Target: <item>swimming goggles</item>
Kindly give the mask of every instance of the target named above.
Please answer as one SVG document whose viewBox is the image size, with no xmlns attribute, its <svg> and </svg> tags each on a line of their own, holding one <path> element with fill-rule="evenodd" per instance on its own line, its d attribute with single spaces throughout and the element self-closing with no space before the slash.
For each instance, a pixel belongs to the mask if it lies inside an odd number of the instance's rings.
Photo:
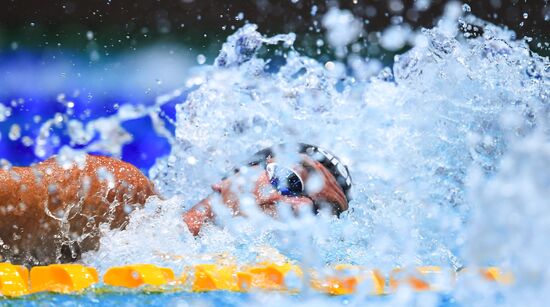
<svg viewBox="0 0 550 307">
<path fill-rule="evenodd" d="M 275 149 L 280 149 L 286 147 L 284 143 L 258 151 L 249 161 L 247 166 L 264 166 L 269 176 L 271 185 L 282 195 L 291 196 L 305 196 L 312 200 L 315 214 L 321 210 L 322 203 L 314 200 L 306 193 L 303 179 L 296 172 L 291 169 L 275 163 L 267 163 L 268 159 L 275 157 Z M 348 169 L 336 156 L 321 148 L 309 144 L 299 143 L 297 150 L 300 154 L 304 154 L 317 161 L 323 165 L 334 177 L 342 189 L 348 202 L 350 201 L 350 189 L 352 185 L 352 181 Z M 334 213 L 338 216 L 344 211 L 338 204 L 330 203 Z M 306 164 L 302 163 L 302 167 L 311 172 L 312 168 Z"/>
<path fill-rule="evenodd" d="M 305 185 L 303 180 L 298 173 L 291 169 L 280 165 L 276 163 L 267 163 L 266 167 L 266 171 L 268 175 L 271 184 L 281 195 L 288 196 L 299 196 L 304 195 L 304 187 Z"/>
<path fill-rule="evenodd" d="M 331 153 L 319 147 L 302 143 L 298 144 L 297 152 L 306 155 L 322 164 L 334 177 L 342 189 L 348 202 L 351 200 L 350 190 L 352 185 L 352 180 L 348 169 L 341 160 Z M 285 148 L 285 144 L 280 144 L 272 147 L 265 148 L 259 151 L 249 160 L 248 165 L 253 166 L 266 163 L 267 159 L 270 157 L 275 157 L 275 149 Z M 307 169 L 308 169 L 307 165 L 303 165 Z M 304 185 L 302 180 L 302 182 L 302 188 Z"/>
</svg>

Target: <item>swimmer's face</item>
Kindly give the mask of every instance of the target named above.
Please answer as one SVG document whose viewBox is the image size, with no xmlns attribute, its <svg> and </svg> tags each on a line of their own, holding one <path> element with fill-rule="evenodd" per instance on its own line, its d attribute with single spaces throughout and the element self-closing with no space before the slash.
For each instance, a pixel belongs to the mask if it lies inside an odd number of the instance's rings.
<svg viewBox="0 0 550 307">
<path fill-rule="evenodd" d="M 215 192 L 219 193 L 225 205 L 231 208 L 237 214 L 239 214 L 240 200 L 244 197 L 251 196 L 259 207 L 266 213 L 272 216 L 276 216 L 278 206 L 290 206 L 295 213 L 305 210 L 314 211 L 314 202 L 322 208 L 338 206 L 342 212 L 348 209 L 348 203 L 344 193 L 334 177 L 321 163 L 312 159 L 305 155 L 301 155 L 302 161 L 298 164 L 289 167 L 302 179 L 304 186 L 304 191 L 295 195 L 285 195 L 273 186 L 272 181 L 268 172 L 264 166 L 259 165 L 250 167 L 250 171 L 246 172 L 238 172 L 234 175 L 212 186 L 212 188 Z M 276 159 L 269 159 L 266 163 L 277 163 Z"/>
</svg>

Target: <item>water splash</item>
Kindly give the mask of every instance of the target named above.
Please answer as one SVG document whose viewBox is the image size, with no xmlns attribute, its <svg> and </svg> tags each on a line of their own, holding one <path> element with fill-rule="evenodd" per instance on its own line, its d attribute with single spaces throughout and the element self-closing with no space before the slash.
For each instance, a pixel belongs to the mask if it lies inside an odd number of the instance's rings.
<svg viewBox="0 0 550 307">
<path fill-rule="evenodd" d="M 347 10 L 342 10 L 332 6 L 323 17 L 322 22 L 323 26 L 327 29 L 326 38 L 328 42 L 335 50 L 338 57 L 344 57 L 347 53 L 347 46 L 351 43 L 355 42 L 362 33 L 363 31 L 362 23 L 360 19 L 355 18 L 351 12 Z"/>
<path fill-rule="evenodd" d="M 514 141 L 509 150 L 501 160 L 497 173 L 491 178 L 481 177 L 479 170 L 472 172 L 469 192 L 473 209 L 472 220 L 468 227 L 467 254 L 472 263 L 484 265 L 497 263 L 514 273 L 517 278 L 514 288 L 504 294 L 507 302 L 511 305 L 523 304 L 534 305 L 540 304 L 540 299 L 546 296 L 548 292 L 550 273 L 547 268 L 549 251 L 544 234 L 550 229 L 550 178 L 547 169 L 550 164 L 550 141 L 547 127 L 542 127 L 533 134 L 523 139 Z M 490 294 L 478 292 L 479 296 L 490 299 Z"/>
<path fill-rule="evenodd" d="M 473 206 L 465 199 L 467 174 L 472 165 L 481 168 L 485 176 L 493 176 L 509 141 L 505 135 L 523 136 L 529 134 L 538 119 L 546 116 L 547 79 L 533 77 L 531 65 L 538 73 L 548 61 L 530 53 L 524 42 L 514 40 L 513 33 L 469 16 L 461 21 L 479 24 L 484 30 L 483 38 L 469 39 L 450 35 L 447 28 L 423 30 L 421 43 L 406 53 L 398 56 L 391 72 L 360 82 L 326 69 L 324 65 L 291 50 L 287 51 L 286 62 L 275 75 L 264 70 L 267 61 L 256 56 L 256 52 L 266 40 L 251 24 L 229 37 L 213 67 L 201 71 L 196 77 L 199 85 L 178 108 L 176 138 L 171 155 L 157 164 L 151 173 L 163 195 L 185 195 L 182 206 L 191 204 L 208 194 L 208 186 L 219 179 L 225 171 L 260 148 L 276 143 L 305 141 L 329 148 L 340 155 L 350 167 L 355 180 L 353 212 L 338 220 L 328 218 L 313 222 L 308 217 L 298 218 L 288 217 L 283 227 L 276 222 L 267 223 L 260 217 L 244 221 L 222 220 L 225 230 L 210 228 L 200 244 L 206 249 L 217 246 L 220 236 L 233 243 L 224 243 L 228 250 L 240 251 L 247 260 L 243 246 L 269 243 L 290 256 L 315 265 L 326 262 L 347 262 L 385 267 L 423 263 L 432 263 L 462 267 L 460 252 L 466 239 L 463 231 Z M 514 115 L 517 121 L 503 122 L 501 118 Z"/>
<path fill-rule="evenodd" d="M 544 269 L 548 251 L 540 234 L 548 231 L 548 135 L 549 61 L 531 52 L 524 41 L 516 39 L 514 33 L 470 16 L 461 16 L 462 7 L 456 5 L 449 8 L 437 27 L 414 33 L 413 49 L 397 56 L 392 67 L 386 67 L 376 77 L 350 77 L 341 63 L 325 64 L 301 55 L 292 48 L 295 36 L 290 34 L 266 38 L 250 23 L 228 38 L 212 67 L 204 65 L 185 82 L 190 91 L 185 100 L 178 104 L 175 137 L 157 126 L 171 140 L 172 152 L 157 163 L 149 174 L 166 200 L 151 199 L 142 210 L 133 212 L 131 222 L 125 230 L 104 230 L 100 251 L 85 254 L 83 262 L 101 268 L 118 264 L 147 261 L 180 269 L 182 265 L 225 258 L 244 263 L 266 256 L 261 251 L 268 246 L 308 267 L 321 267 L 328 263 L 342 262 L 387 268 L 423 264 L 438 264 L 456 268 L 489 264 L 509 265 L 517 275 L 526 277 L 524 287 L 537 287 L 536 298 L 544 296 L 550 274 Z M 223 206 L 217 206 L 218 226 L 207 227 L 198 241 L 186 231 L 181 216 L 185 209 L 209 194 L 209 186 L 258 149 L 282 142 L 309 142 L 332 150 L 349 166 L 355 182 L 351 210 L 338 219 L 325 215 L 315 218 L 307 214 L 296 217 L 282 207 L 280 220 L 273 220 L 251 207 L 244 208 L 249 218 L 228 218 Z M 124 136 L 118 129 L 123 119 L 155 114 L 166 99 L 159 99 L 155 108 L 121 112 L 113 118 L 95 122 L 85 127 L 73 122 L 72 138 L 86 144 L 90 141 L 89 132 L 101 128 L 109 143 L 98 143 L 116 153 L 125 140 L 108 137 L 113 134 Z M 272 45 L 283 42 L 286 63 L 273 72 L 266 70 L 269 61 L 256 55 L 263 45 Z M 391 299 L 391 303 L 434 302 L 433 294 L 414 295 L 404 290 Z M 472 25 L 484 30 L 476 37 L 460 33 Z M 465 303 L 473 302 L 457 290 L 456 297 Z M 518 303 L 520 298 L 509 293 L 504 298 Z M 465 287 L 474 292 L 477 284 L 473 282 Z M 244 194 L 240 202 L 247 203 L 248 195 Z"/>
</svg>

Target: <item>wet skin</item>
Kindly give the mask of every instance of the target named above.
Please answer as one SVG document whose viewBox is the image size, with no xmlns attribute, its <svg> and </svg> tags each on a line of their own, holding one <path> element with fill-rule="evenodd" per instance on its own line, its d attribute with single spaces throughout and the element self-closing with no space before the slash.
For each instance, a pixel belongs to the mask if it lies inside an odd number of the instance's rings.
<svg viewBox="0 0 550 307">
<path fill-rule="evenodd" d="M 84 251 L 95 249 L 99 246 L 99 224 L 108 223 L 111 228 L 123 227 L 127 221 L 128 213 L 145 202 L 148 197 L 155 194 L 153 184 L 133 165 L 115 159 L 90 155 L 81 169 L 75 165 L 67 169 L 62 168 L 53 157 L 32 167 L 14 167 L 8 170 L 0 170 L 0 238 L 8 248 L 0 249 L 0 262 L 2 257 L 7 258 L 13 262 L 20 262 L 30 264 L 39 264 L 71 261 Z M 72 238 L 83 238 L 79 244 L 71 243 Z M 112 174 L 110 185 L 106 174 Z"/>
<path fill-rule="evenodd" d="M 272 216 L 277 216 L 277 205 L 290 205 L 294 212 L 299 212 L 303 207 L 307 207 L 313 212 L 313 201 L 320 203 L 328 203 L 339 206 L 343 212 L 348 209 L 348 203 L 344 193 L 334 177 L 322 164 L 317 161 L 311 159 L 305 155 L 301 155 L 302 159 L 302 163 L 291 168 L 303 179 L 307 188 L 309 179 L 316 175 L 321 177 L 323 185 L 316 192 L 298 196 L 287 196 L 280 194 L 271 184 L 266 170 L 259 169 L 259 174 L 253 185 L 251 193 L 257 205 L 266 213 Z M 241 175 L 238 173 L 212 186 L 213 191 L 221 196 L 223 203 L 230 208 L 235 215 L 241 214 L 239 207 L 239 195 L 243 195 L 243 183 L 239 184 L 238 177 Z M 212 209 L 213 194 L 197 204 L 184 214 L 184 220 L 193 234 L 197 235 L 204 224 L 213 220 L 214 216 Z M 277 162 L 274 158 L 267 162 Z"/>
<path fill-rule="evenodd" d="M 0 244 L 10 248 L 0 248 L 0 262 L 5 258 L 16 263 L 41 264 L 72 261 L 78 258 L 80 253 L 99 248 L 99 225 L 105 223 L 112 228 L 121 228 L 126 225 L 129 213 L 134 209 L 142 206 L 149 196 L 156 195 L 153 184 L 136 168 L 130 164 L 112 158 L 88 155 L 84 166 L 74 165 L 66 170 L 58 165 L 57 161 L 53 158 L 31 167 L 14 167 L 8 170 L 0 170 Z M 219 199 L 236 215 L 242 215 L 238 196 L 251 195 L 257 204 L 266 214 L 276 217 L 278 205 L 289 205 L 296 213 L 305 207 L 313 210 L 313 201 L 320 203 L 331 203 L 341 207 L 342 211 L 347 210 L 348 205 L 345 195 L 333 176 L 318 162 L 304 155 L 302 163 L 291 167 L 297 172 L 307 185 L 308 179 L 315 175 L 320 176 L 323 183 L 318 191 L 300 196 L 284 196 L 272 187 L 267 172 L 256 165 L 255 178 L 247 178 L 248 185 L 243 184 L 243 175 L 238 173 L 212 186 L 213 193 L 184 213 L 183 219 L 193 235 L 198 235 L 202 227 L 214 219 L 212 203 L 215 199 Z M 252 187 L 252 191 L 245 191 L 245 186 Z M 79 243 L 74 242 L 78 238 Z"/>
</svg>

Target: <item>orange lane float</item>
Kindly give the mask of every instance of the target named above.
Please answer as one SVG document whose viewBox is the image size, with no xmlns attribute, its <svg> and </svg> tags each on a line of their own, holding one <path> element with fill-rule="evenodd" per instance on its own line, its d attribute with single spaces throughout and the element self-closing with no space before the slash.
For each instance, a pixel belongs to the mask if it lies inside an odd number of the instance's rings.
<svg viewBox="0 0 550 307">
<path fill-rule="evenodd" d="M 192 284 L 192 291 L 197 292 L 213 291 L 217 290 L 234 291 L 240 291 L 237 276 L 237 267 L 234 265 L 220 266 L 213 264 L 202 264 L 194 266 L 194 280 Z"/>
<path fill-rule="evenodd" d="M 295 291 L 295 289 L 289 289 L 284 280 L 292 273 L 295 277 L 302 277 L 303 274 L 300 268 L 296 265 L 289 263 L 272 263 L 264 262 L 257 265 L 246 267 L 241 271 L 237 272 L 237 278 L 240 291 L 244 291 L 258 289 L 264 290 Z"/>
<path fill-rule="evenodd" d="M 356 293 L 358 286 L 370 292 L 371 294 L 378 295 L 384 294 L 385 284 L 385 280 L 381 273 L 377 269 L 372 270 L 366 269 L 356 266 L 344 264 L 340 264 L 335 266 L 331 273 L 322 277 L 318 273 L 314 272 L 312 274 L 311 286 L 318 291 L 332 295 L 346 295 Z"/>
<path fill-rule="evenodd" d="M 177 280 L 176 280 L 174 272 L 169 268 L 165 268 L 150 264 L 134 264 L 136 265 L 119 266 L 110 268 L 105 274 L 103 278 L 104 283 L 111 286 L 131 288 L 136 288 L 142 286 L 150 286 L 155 287 L 167 285 L 174 285 L 185 280 L 183 277 Z"/>
<path fill-rule="evenodd" d="M 490 267 L 486 268 L 481 268 L 480 271 L 481 275 L 486 279 L 490 281 L 492 281 L 508 285 L 512 284 L 514 282 L 514 278 L 512 274 L 509 272 L 503 272 L 500 268 L 496 267 Z"/>
<path fill-rule="evenodd" d="M 0 296 L 4 295 L 5 296 L 11 297 L 24 295 L 29 293 L 29 274 L 28 269 L 22 266 L 17 265 L 13 265 L 9 263 L 0 263 Z"/>
<path fill-rule="evenodd" d="M 398 268 L 391 271 L 389 278 L 389 285 L 392 290 L 396 290 L 399 287 L 405 284 L 414 290 L 419 291 L 437 291 L 442 290 L 436 281 L 443 274 L 449 274 L 437 266 L 422 266 L 411 269 L 406 269 Z"/>
<path fill-rule="evenodd" d="M 405 269 L 401 268 L 392 270 L 389 274 L 383 275 L 380 271 L 352 265 L 342 264 L 320 271 L 305 271 L 309 274 L 304 273 L 302 268 L 290 262 L 264 262 L 247 266 L 207 264 L 200 264 L 184 269 L 184 274 L 177 277 L 171 269 L 149 264 L 139 264 L 113 267 L 107 270 L 103 277 L 103 285 L 133 289 L 138 288 L 157 291 L 191 291 L 195 292 L 218 291 L 284 291 L 295 294 L 306 281 L 312 288 L 322 293 L 333 295 L 347 295 L 359 292 L 377 295 L 390 293 L 403 286 L 407 286 L 416 291 L 444 291 L 453 286 L 455 279 L 468 270 L 461 270 L 458 274 L 453 270 L 446 270 L 436 266 L 427 266 Z M 0 296 L 14 297 L 38 292 L 79 293 L 98 283 L 98 275 L 96 269 L 77 264 L 60 264 L 33 267 L 29 272 L 25 267 L 6 263 L 0 263 Z M 506 285 L 514 282 L 511 273 L 504 272 L 495 266 L 469 271 L 488 281 Z"/>
<path fill-rule="evenodd" d="M 66 293 L 72 293 L 79 292 L 97 283 L 98 283 L 98 274 L 96 269 L 77 264 L 53 264 L 53 265 L 33 267 L 30 272 L 31 293 L 45 291 L 49 292 Z"/>
</svg>

